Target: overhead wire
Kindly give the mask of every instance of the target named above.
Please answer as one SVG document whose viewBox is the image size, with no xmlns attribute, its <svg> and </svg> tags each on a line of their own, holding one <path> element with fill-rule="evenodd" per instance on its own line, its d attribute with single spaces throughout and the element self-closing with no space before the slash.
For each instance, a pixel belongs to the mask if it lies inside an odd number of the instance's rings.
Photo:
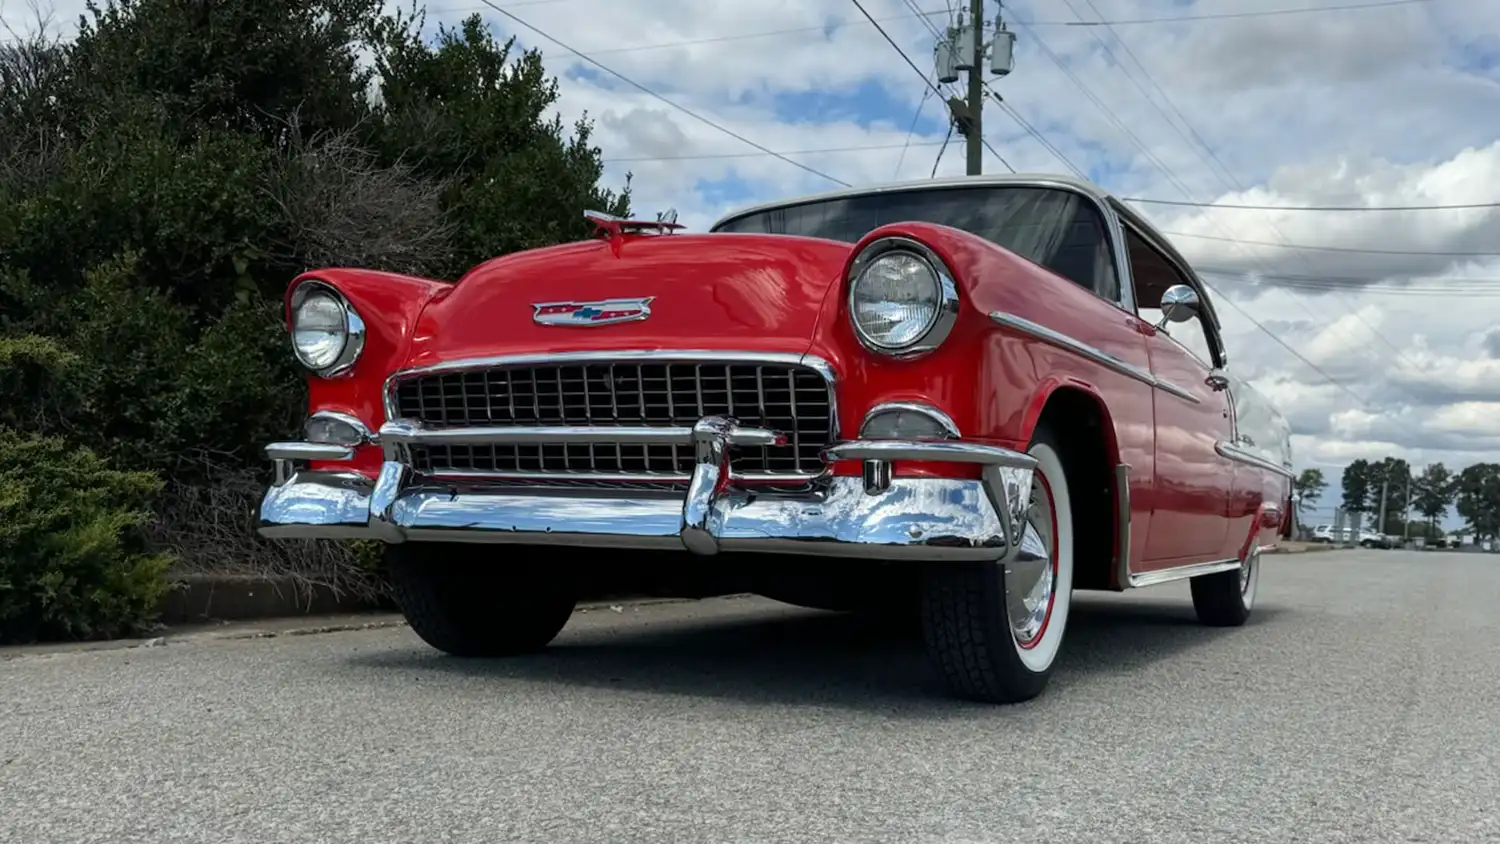
<svg viewBox="0 0 1500 844">
<path fill-rule="evenodd" d="M 1085 21 L 1027 21 L 1029 26 L 1085 27 L 1154 24 L 1280 16 L 1375 9 L 1423 4 L 1433 0 L 1370 0 L 1365 2 L 1309 7 L 1182 15 L 1089 22 Z"/>
<path fill-rule="evenodd" d="M 1491 209 L 1500 208 L 1500 201 L 1493 201 L 1473 203 L 1392 205 L 1261 205 L 1189 201 L 1134 197 L 1121 197 L 1123 201 L 1146 204 L 1201 208 L 1259 211 L 1326 212 L 1398 212 Z"/>
<path fill-rule="evenodd" d="M 898 178 L 907 152 L 910 147 L 915 130 L 926 104 L 932 95 L 930 90 L 925 89 L 907 131 L 905 143 L 902 145 L 901 152 L 895 165 L 892 179 Z"/>
<path fill-rule="evenodd" d="M 1112 25 L 1106 23 L 1102 25 L 1115 43 L 1135 65 L 1144 79 L 1160 96 L 1176 117 L 1181 126 L 1173 122 L 1172 118 L 1147 91 L 1125 63 L 1118 58 L 1097 31 L 1091 31 L 1089 35 L 1098 43 L 1107 59 L 1115 64 L 1141 95 L 1161 116 L 1166 124 L 1173 129 L 1186 145 L 1226 188 L 1243 192 L 1244 186 L 1197 130 L 1161 84 L 1153 77 L 1148 69 Z M 1405 364 L 1416 367 L 1406 353 L 1368 321 L 1348 300 L 1340 297 L 1347 311 Z M 1289 243 L 1289 239 L 1267 214 L 1269 226 L 1278 238 Z M 1097 18 L 1105 18 L 1093 0 L 1082 0 Z M 1071 12 L 1082 21 L 1082 16 L 1071 0 L 1063 0 Z M 1306 255 L 1294 253 L 1310 271 L 1315 269 Z M 1310 306 L 1298 300 L 1298 305 L 1312 317 Z M 1241 246 L 1240 250 L 1253 259 L 1248 250 Z"/>
<path fill-rule="evenodd" d="M 920 79 L 927 88 L 941 96 L 942 92 L 912 60 L 905 51 L 890 35 L 885 29 L 869 12 L 860 0 L 850 0 L 853 4 L 870 22 L 887 42 Z M 1015 168 L 985 139 L 981 136 L 980 140 L 983 146 L 1012 173 L 1016 172 Z"/>
<path fill-rule="evenodd" d="M 697 153 L 656 156 L 639 156 L 605 157 L 600 160 L 606 163 L 649 162 L 748 158 L 766 157 L 766 152 L 741 152 L 739 153 Z M 780 151 L 780 155 L 806 155 L 896 150 L 906 147 L 922 147 L 937 146 L 942 142 L 936 141 L 918 141 L 914 140 L 907 143 L 861 145 Z"/>
<path fill-rule="evenodd" d="M 602 71 L 679 111 L 745 144 L 809 173 L 844 187 L 850 187 L 849 183 L 772 150 L 666 97 L 577 50 L 553 36 L 489 0 L 482 0 L 485 4 L 500 14 L 582 59 Z"/>
<path fill-rule="evenodd" d="M 1177 237 L 1229 242 L 1255 246 L 1265 246 L 1288 249 L 1342 253 L 1396 256 L 1421 256 L 1459 258 L 1468 257 L 1500 257 L 1500 251 L 1467 251 L 1386 249 L 1367 247 L 1304 244 L 1300 243 L 1223 237 L 1218 236 L 1167 230 L 1163 230 L 1162 234 Z"/>
<path fill-rule="evenodd" d="M 1085 96 L 1163 175 L 1187 197 L 1193 195 L 1168 166 L 1161 162 L 1119 118 L 1111 109 L 1098 98 L 1057 55 L 1040 35 L 1023 24 L 1017 24 L 1027 30 L 1039 48 L 1079 89 Z M 1334 386 L 1354 398 L 1363 406 L 1371 406 L 1368 401 L 1287 343 L 1227 295 L 1205 281 L 1205 285 L 1262 333 Z"/>
<path fill-rule="evenodd" d="M 939 149 L 932 168 L 929 178 L 935 178 L 936 174 L 944 153 L 952 136 L 954 129 L 954 124 L 950 121 L 942 146 Z"/>
</svg>

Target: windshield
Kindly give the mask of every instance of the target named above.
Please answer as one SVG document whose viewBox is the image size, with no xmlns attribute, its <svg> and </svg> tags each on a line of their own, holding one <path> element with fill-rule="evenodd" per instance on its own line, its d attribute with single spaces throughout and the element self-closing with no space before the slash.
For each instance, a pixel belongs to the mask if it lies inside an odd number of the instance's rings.
<svg viewBox="0 0 1500 844">
<path fill-rule="evenodd" d="M 728 220 L 714 230 L 722 232 L 787 234 L 822 238 L 854 243 L 876 227 L 895 222 L 918 221 L 946 225 L 976 234 L 1109 299 L 1118 300 L 1116 274 L 1102 219 L 1092 201 L 1070 190 L 1032 186 L 985 186 L 885 191 L 813 201 L 770 209 Z"/>
</svg>

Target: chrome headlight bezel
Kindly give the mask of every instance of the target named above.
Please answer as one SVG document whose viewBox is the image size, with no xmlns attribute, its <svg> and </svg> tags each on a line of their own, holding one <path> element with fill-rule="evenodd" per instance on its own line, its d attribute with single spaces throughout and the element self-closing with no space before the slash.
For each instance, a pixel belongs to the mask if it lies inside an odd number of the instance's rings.
<svg viewBox="0 0 1500 844">
<path fill-rule="evenodd" d="M 957 284 L 945 263 L 928 247 L 914 239 L 902 236 L 892 236 L 875 240 L 862 249 L 851 263 L 846 280 L 848 285 L 846 298 L 847 318 L 856 337 L 865 349 L 881 355 L 901 359 L 920 357 L 937 349 L 947 338 L 957 320 L 960 303 Z M 901 252 L 921 262 L 932 274 L 935 287 L 935 312 L 927 326 L 911 341 L 898 345 L 884 343 L 866 333 L 855 316 L 860 282 L 867 270 L 879 259 L 894 252 Z"/>
<path fill-rule="evenodd" d="M 288 325 L 288 331 L 294 354 L 302 366 L 320 378 L 333 378 L 348 373 L 359 359 L 365 345 L 366 329 L 364 321 L 345 296 L 330 284 L 319 280 L 309 280 L 298 285 L 291 295 Z M 342 315 L 344 342 L 338 354 L 330 364 L 320 367 L 308 360 L 296 340 L 297 321 L 299 309 L 313 296 L 325 297 L 333 302 Z"/>
</svg>

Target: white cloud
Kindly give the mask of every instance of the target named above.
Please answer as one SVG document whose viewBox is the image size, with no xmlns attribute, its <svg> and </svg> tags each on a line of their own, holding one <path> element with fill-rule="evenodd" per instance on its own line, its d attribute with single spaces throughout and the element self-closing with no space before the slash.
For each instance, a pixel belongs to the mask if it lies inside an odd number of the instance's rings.
<svg viewBox="0 0 1500 844">
<path fill-rule="evenodd" d="M 1500 75 L 1494 71 L 1500 4 L 1439 1 L 1386 8 L 1114 27 L 1019 26 L 1016 70 L 994 87 L 1072 161 L 1121 195 L 1256 205 L 1373 205 L 1487 202 L 1500 195 Z M 1354 213 L 1193 209 L 1155 205 L 1143 207 L 1198 265 L 1271 275 L 1340 279 L 1337 289 L 1290 288 L 1251 277 L 1209 278 L 1232 302 L 1219 305 L 1235 367 L 1277 399 L 1293 423 L 1299 462 L 1333 468 L 1357 457 L 1401 456 L 1417 464 L 1440 459 L 1455 467 L 1500 456 L 1500 282 L 1500 256 L 1380 254 L 1237 245 L 1213 238 L 1427 253 L 1500 252 L 1500 210 Z M 884 146 L 857 152 L 796 155 L 795 160 L 853 185 L 929 175 L 943 135 L 938 106 L 929 100 L 912 148 L 900 149 L 924 86 L 848 0 L 791 0 L 710 3 L 699 0 L 496 0 L 530 23 L 733 132 L 777 151 Z M 648 213 L 673 205 L 688 226 L 702 227 L 734 205 L 829 188 L 831 183 L 757 150 L 618 81 L 497 13 L 485 13 L 498 32 L 540 49 L 561 81 L 563 119 L 592 116 L 614 186 L 632 172 L 637 210 Z M 1263 10 L 1262 0 L 1018 0 L 1005 3 L 1009 19 L 1055 24 L 1082 16 L 1118 20 Z M 1063 165 L 991 103 L 985 114 L 988 139 L 1020 170 L 1063 172 Z M 903 0 L 862 0 L 921 68 L 931 67 L 931 38 Z M 749 195 L 729 202 L 698 187 L 728 179 L 743 180 Z M 437 0 L 432 21 L 486 8 L 476 0 Z M 936 172 L 961 173 L 962 149 L 951 144 Z M 1272 330 L 1313 365 L 1301 362 L 1233 306 Z M 72 21 L 82 0 L 57 0 L 57 20 Z M 939 0 L 914 0 L 925 9 L 944 9 Z"/>
</svg>

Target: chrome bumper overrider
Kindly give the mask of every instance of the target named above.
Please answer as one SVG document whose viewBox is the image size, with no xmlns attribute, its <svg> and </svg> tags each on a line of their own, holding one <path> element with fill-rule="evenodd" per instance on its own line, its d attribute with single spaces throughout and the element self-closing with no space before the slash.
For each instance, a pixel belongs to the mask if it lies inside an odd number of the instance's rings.
<svg viewBox="0 0 1500 844">
<path fill-rule="evenodd" d="M 860 460 L 864 465 L 863 477 L 827 477 L 801 493 L 766 493 L 734 484 L 730 446 L 776 444 L 781 435 L 764 429 L 746 428 L 725 417 L 707 417 L 685 428 L 482 428 L 430 430 L 406 421 L 388 423 L 377 434 L 385 459 L 377 480 L 353 473 L 293 471 L 293 460 L 341 458 L 336 447 L 279 443 L 266 448 L 277 465 L 277 480 L 262 502 L 260 533 L 269 538 L 363 538 L 388 542 L 439 541 L 678 549 L 709 556 L 722 550 L 924 560 L 1010 559 L 1020 545 L 1035 461 L 1026 454 L 997 447 L 953 441 L 854 441 L 837 444 L 824 452 L 827 461 Z M 411 444 L 619 443 L 624 444 L 692 444 L 696 461 L 686 492 L 485 485 L 484 480 L 436 481 L 413 474 L 406 451 Z M 892 460 L 981 464 L 981 480 L 891 477 Z"/>
</svg>

